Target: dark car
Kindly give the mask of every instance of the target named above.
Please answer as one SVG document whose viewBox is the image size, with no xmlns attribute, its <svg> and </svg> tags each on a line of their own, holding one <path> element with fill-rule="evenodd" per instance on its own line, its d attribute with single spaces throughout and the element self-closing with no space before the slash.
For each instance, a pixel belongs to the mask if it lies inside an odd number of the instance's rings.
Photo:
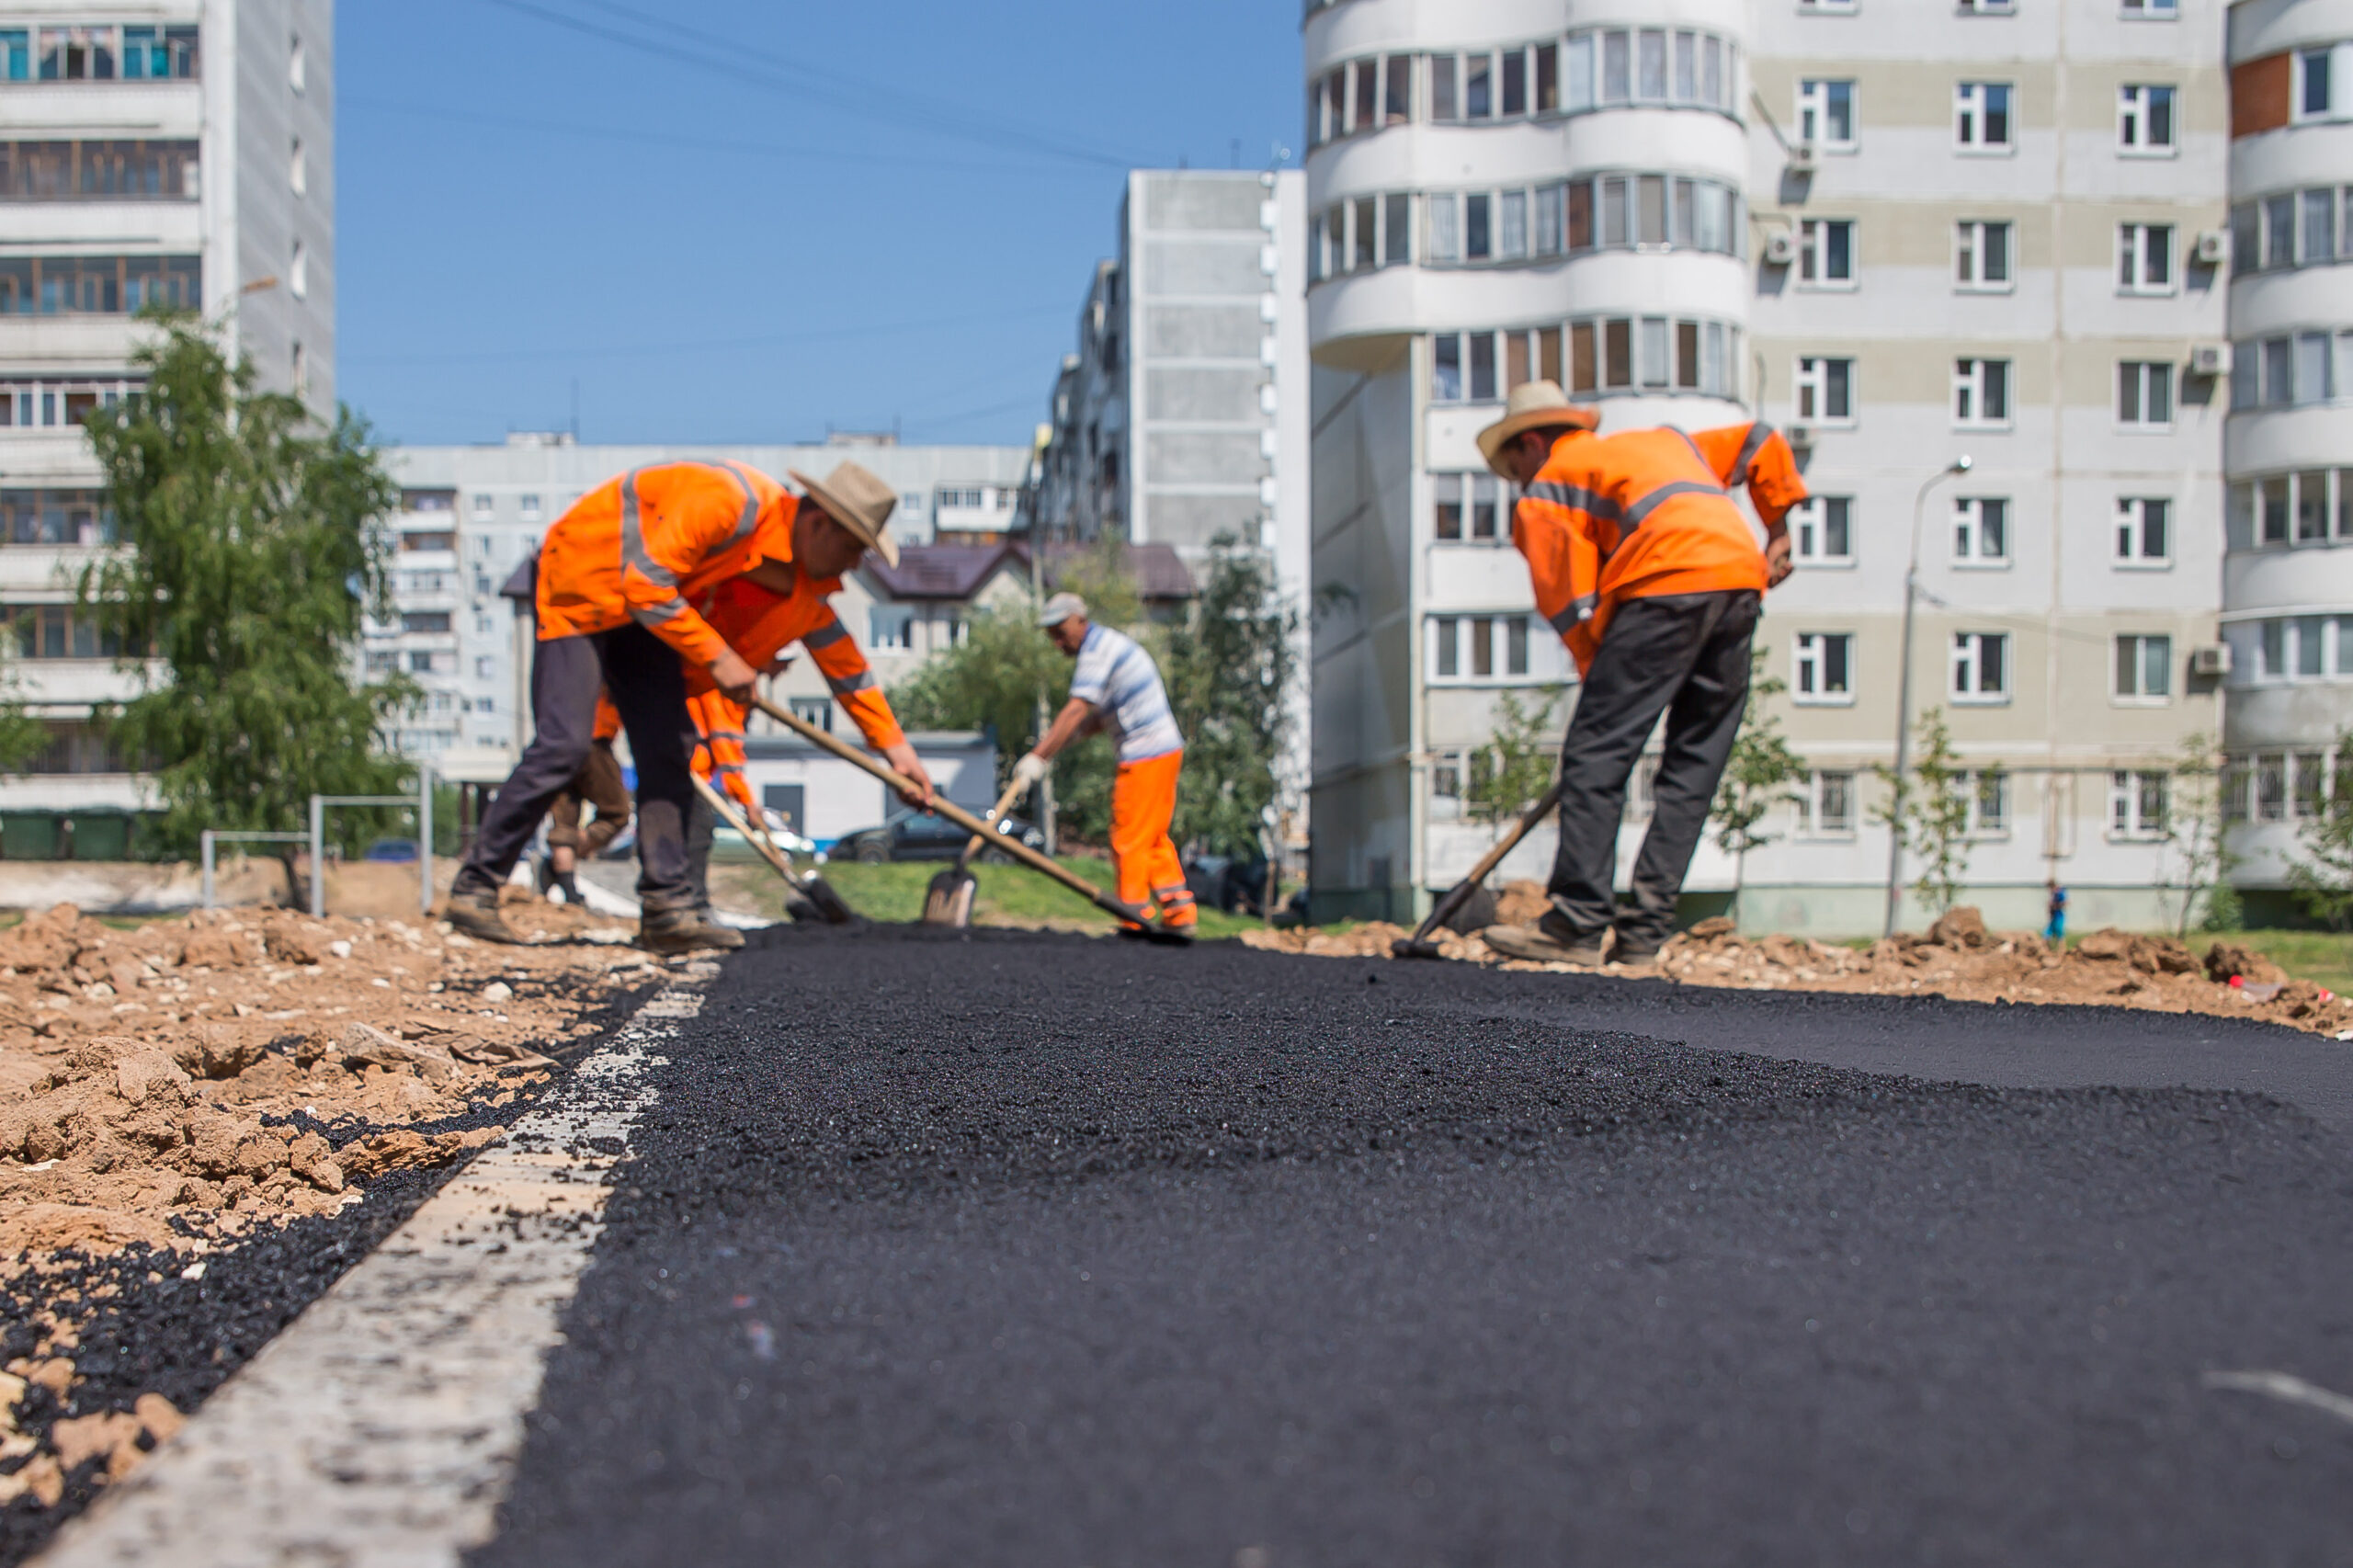
<svg viewBox="0 0 2353 1568">
<path fill-rule="evenodd" d="M 899 861 L 954 859 L 969 838 L 967 830 L 933 812 L 904 809 L 893 812 L 881 825 L 844 835 L 828 850 L 828 860 L 851 860 L 872 864 Z M 1045 840 L 1040 828 L 1016 816 L 1000 824 L 1000 829 L 1030 847 L 1042 850 Z"/>
<path fill-rule="evenodd" d="M 418 856 L 416 840 L 409 838 L 380 838 L 370 843 L 362 858 L 369 862 L 401 864 L 416 862 Z"/>
</svg>

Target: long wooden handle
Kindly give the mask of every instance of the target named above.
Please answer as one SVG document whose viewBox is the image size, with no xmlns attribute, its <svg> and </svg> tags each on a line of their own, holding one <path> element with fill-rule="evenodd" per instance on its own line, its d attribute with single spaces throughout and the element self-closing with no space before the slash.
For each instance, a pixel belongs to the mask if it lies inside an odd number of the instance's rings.
<svg viewBox="0 0 2353 1568">
<path fill-rule="evenodd" d="M 732 801 L 706 778 L 699 775 L 691 775 L 695 787 L 721 821 L 736 831 L 793 887 L 799 888 L 801 882 L 788 861 L 763 832 L 756 832 L 735 810 Z"/>
<path fill-rule="evenodd" d="M 994 833 L 1002 831 L 1003 820 L 1017 798 L 1026 790 L 1027 786 L 1017 778 L 1007 789 L 989 812 L 987 819 Z M 984 841 L 984 836 L 976 835 L 969 841 L 959 858 L 960 867 L 980 850 Z"/>
<path fill-rule="evenodd" d="M 895 790 L 904 786 L 904 778 L 886 765 L 756 692 L 751 700 L 762 712 L 816 746 L 862 769 Z M 1014 858 L 1058 882 L 1122 920 L 1146 925 L 1145 913 L 1101 891 L 1041 853 L 1011 836 L 1003 836 L 998 846 Z M 934 812 L 971 834 L 988 838 L 992 828 L 961 807 L 943 797 L 935 799 Z"/>
<path fill-rule="evenodd" d="M 1480 885 L 1532 829 L 1558 804 L 1563 784 L 1556 777 L 1554 783 L 1503 839 L 1499 840 L 1448 893 L 1442 896 L 1415 933 L 1414 941 L 1425 940 Z"/>
</svg>

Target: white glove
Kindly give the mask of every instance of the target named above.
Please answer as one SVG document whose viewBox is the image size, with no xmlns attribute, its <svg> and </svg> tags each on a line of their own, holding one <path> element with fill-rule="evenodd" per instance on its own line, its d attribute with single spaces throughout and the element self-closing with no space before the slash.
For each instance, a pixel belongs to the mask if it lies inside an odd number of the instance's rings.
<svg viewBox="0 0 2353 1568">
<path fill-rule="evenodd" d="M 1048 775 L 1051 766 L 1050 762 L 1033 751 L 1023 756 L 1017 763 L 1013 771 L 1015 780 L 1026 788 L 1034 786 Z"/>
</svg>

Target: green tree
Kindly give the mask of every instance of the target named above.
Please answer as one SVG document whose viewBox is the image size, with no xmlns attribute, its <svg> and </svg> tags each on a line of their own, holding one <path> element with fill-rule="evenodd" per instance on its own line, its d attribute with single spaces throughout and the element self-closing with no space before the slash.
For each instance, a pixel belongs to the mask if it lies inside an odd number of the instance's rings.
<svg viewBox="0 0 2353 1568">
<path fill-rule="evenodd" d="M 2227 848 L 2223 788 L 2225 762 L 2212 737 L 2200 733 L 2186 737 L 2171 771 L 2165 829 L 2165 841 L 2178 868 L 2181 900 L 2177 915 L 2177 936 L 2186 939 L 2195 921 L 2211 929 L 2230 928 L 2216 923 L 2226 916 L 2234 926 L 2237 919 L 2237 900 L 2229 880 L 2237 859 Z"/>
<path fill-rule="evenodd" d="M 162 836 L 186 848 L 204 827 L 287 831 L 305 824 L 311 793 L 391 793 L 404 788 L 410 767 L 381 748 L 383 726 L 415 694 L 404 679 L 364 683 L 355 679 L 364 615 L 390 615 L 386 548 L 375 522 L 394 508 L 399 492 L 380 464 L 366 426 L 345 409 L 324 429 L 296 398 L 256 391 L 250 363 L 230 364 L 210 328 L 188 316 L 152 316 L 160 336 L 133 354 L 146 389 L 119 405 L 93 412 L 85 424 L 106 473 L 122 545 L 83 571 L 77 585 L 81 613 L 94 619 L 141 690 L 107 717 L 113 740 L 155 770 L 165 805 Z M 343 826 L 354 840 L 370 825 L 352 817 Z"/>
<path fill-rule="evenodd" d="M 2309 913 L 2339 931 L 2353 922 L 2353 788 L 2342 782 L 2337 789 L 2302 809 L 2312 812 L 2300 824 L 2297 840 L 2306 858 L 2291 861 L 2287 869 L 2290 883 Z M 2337 778 L 2341 780 L 2353 780 L 2353 729 L 2339 733 L 2336 744 Z"/>
<path fill-rule="evenodd" d="M 1805 773 L 1804 764 L 1781 733 L 1779 716 L 1768 710 L 1768 702 L 1787 690 L 1786 682 L 1763 674 L 1764 650 L 1753 650 L 1749 700 L 1710 812 L 1717 846 L 1733 857 L 1736 865 L 1731 913 L 1737 918 L 1747 853 L 1773 842 L 1778 835 L 1760 830 L 1765 820 L 1775 806 L 1797 798 L 1790 786 Z"/>
<path fill-rule="evenodd" d="M 1889 790 L 1889 802 L 1873 810 L 1873 820 L 1889 826 L 1923 868 L 1913 888 L 1925 904 L 1940 916 L 1957 903 L 1969 858 L 1970 774 L 1960 766 L 1942 708 L 1930 708 L 1917 722 L 1916 755 L 1909 779 L 1901 778 L 1892 767 L 1876 764 L 1873 770 Z"/>
<path fill-rule="evenodd" d="M 1260 849 L 1273 858 L 1273 808 L 1279 790 L 1275 766 L 1291 725 L 1290 697 L 1296 676 L 1297 612 L 1279 599 L 1269 560 L 1261 552 L 1243 550 L 1230 534 L 1212 540 L 1206 582 L 1184 619 L 1168 630 L 1164 669 L 1173 712 L 1187 746 L 1173 835 L 1179 845 L 1202 845 L 1212 852 L 1236 855 Z"/>
<path fill-rule="evenodd" d="M 1497 699 L 1490 744 L 1471 755 L 1464 790 L 1464 806 L 1468 815 L 1496 828 L 1505 819 L 1520 817 L 1551 788 L 1559 763 L 1559 744 L 1552 732 L 1553 715 L 1564 693 L 1559 686 L 1533 689 L 1525 703 L 1516 692 L 1505 691 Z"/>
</svg>

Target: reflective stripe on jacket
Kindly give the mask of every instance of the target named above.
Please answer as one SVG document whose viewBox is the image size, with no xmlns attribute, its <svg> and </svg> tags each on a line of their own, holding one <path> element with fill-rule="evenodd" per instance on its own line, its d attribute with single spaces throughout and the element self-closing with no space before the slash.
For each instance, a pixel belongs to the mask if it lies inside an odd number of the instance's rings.
<svg viewBox="0 0 2353 1568">
<path fill-rule="evenodd" d="M 1617 603 L 1626 598 L 1724 590 L 1766 589 L 1767 563 L 1747 520 L 1728 494 L 1726 484 L 1738 471 L 1770 497 L 1772 521 L 1804 494 L 1790 462 L 1785 479 L 1770 452 L 1787 445 L 1767 428 L 1753 450 L 1745 450 L 1755 427 L 1743 426 L 1690 436 L 1668 427 L 1602 437 L 1574 431 L 1554 442 L 1549 460 L 1513 509 L 1513 540 L 1529 563 L 1539 610 L 1562 636 L 1582 671 L 1588 668 Z"/>
<path fill-rule="evenodd" d="M 1767 422 L 1758 419 L 1746 425 L 1728 426 L 1693 433 L 1691 439 L 1728 490 L 1745 485 L 1757 515 L 1769 529 L 1779 526 L 1789 509 L 1809 496 L 1799 472 L 1794 455 L 1786 439 Z"/>
<path fill-rule="evenodd" d="M 550 639 L 613 630 L 632 620 L 645 626 L 697 665 L 708 666 L 726 644 L 692 604 L 702 593 L 756 565 L 762 557 L 788 558 L 795 499 L 779 483 L 742 463 L 697 460 L 648 465 L 613 478 L 585 495 L 550 527 L 540 555 L 537 585 L 539 637 Z"/>
</svg>

